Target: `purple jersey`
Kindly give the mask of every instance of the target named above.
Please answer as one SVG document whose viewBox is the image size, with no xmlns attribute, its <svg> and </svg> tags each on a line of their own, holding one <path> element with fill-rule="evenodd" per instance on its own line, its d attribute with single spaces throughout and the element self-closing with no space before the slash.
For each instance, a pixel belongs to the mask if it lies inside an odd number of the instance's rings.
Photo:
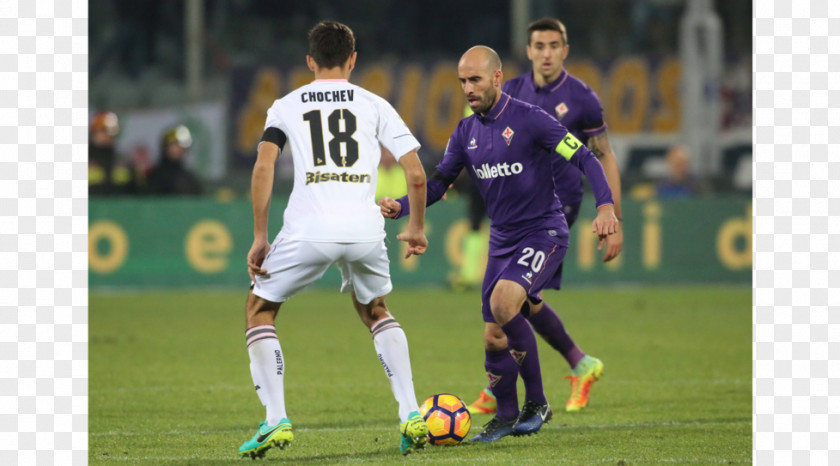
<svg viewBox="0 0 840 466">
<path fill-rule="evenodd" d="M 462 169 L 466 169 L 482 196 L 491 222 L 490 255 L 508 254 L 527 235 L 538 230 L 548 230 L 558 237 L 568 239 L 568 227 L 562 211 L 560 202 L 555 194 L 551 167 L 552 159 L 562 158 L 588 175 L 596 200 L 596 206 L 613 203 L 612 196 L 600 162 L 587 148 L 553 117 L 537 107 L 518 100 L 502 92 L 500 100 L 485 116 L 473 115 L 461 120 L 450 138 L 446 151 L 434 174 L 427 182 L 427 206 L 439 200 Z M 404 197 L 399 200 L 401 206 L 400 217 L 408 214 L 408 200 Z"/>
<path fill-rule="evenodd" d="M 575 77 L 567 73 L 564 68 L 558 79 L 541 87 L 537 86 L 533 79 L 533 72 L 518 76 L 505 82 L 502 87 L 503 91 L 515 98 L 537 106 L 556 118 L 577 138 L 586 146 L 589 137 L 605 132 L 606 128 L 603 118 L 603 110 L 599 99 L 591 88 Z M 579 204 L 582 199 L 583 187 L 580 171 L 571 166 L 567 161 L 561 158 L 555 158 L 552 164 L 556 186 L 556 192 L 563 205 Z"/>
</svg>

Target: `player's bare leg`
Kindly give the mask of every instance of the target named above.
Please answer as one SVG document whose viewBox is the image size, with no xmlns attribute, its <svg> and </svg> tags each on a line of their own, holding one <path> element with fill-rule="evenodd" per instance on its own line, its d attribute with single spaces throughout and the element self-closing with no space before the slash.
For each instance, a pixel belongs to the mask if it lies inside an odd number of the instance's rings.
<svg viewBox="0 0 840 466">
<path fill-rule="evenodd" d="M 246 329 L 246 343 L 249 353 L 251 373 L 259 399 L 266 408 L 266 419 L 262 421 L 254 437 L 244 443 L 239 449 L 239 454 L 253 458 L 264 456 L 266 451 L 273 446 L 283 448 L 294 440 L 291 423 L 286 414 L 284 395 L 284 384 L 285 363 L 274 325 L 274 320 L 281 303 L 268 301 L 255 295 L 250 291 L 245 305 Z"/>
<path fill-rule="evenodd" d="M 373 338 L 375 350 L 389 380 L 392 391 L 399 405 L 400 427 L 401 439 L 400 448 L 401 454 L 407 454 L 425 445 L 428 428 L 419 412 L 413 385 L 412 374 L 407 339 L 400 325 L 387 309 L 384 297 L 374 298 L 370 303 L 360 303 L 356 294 L 352 293 L 354 307 L 363 323 L 370 329 Z"/>
</svg>

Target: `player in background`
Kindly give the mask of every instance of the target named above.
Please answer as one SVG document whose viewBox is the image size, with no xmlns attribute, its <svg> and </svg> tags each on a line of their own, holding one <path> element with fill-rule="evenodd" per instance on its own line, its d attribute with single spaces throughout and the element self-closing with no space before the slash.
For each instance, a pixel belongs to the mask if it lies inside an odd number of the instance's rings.
<svg viewBox="0 0 840 466">
<path fill-rule="evenodd" d="M 407 340 L 402 328 L 386 307 L 385 297 L 392 289 L 385 239 L 384 222 L 374 197 L 382 144 L 393 154 L 405 172 L 411 215 L 406 229 L 396 237 L 408 243 L 406 256 L 423 254 L 428 244 L 424 232 L 426 176 L 417 154 L 420 145 L 391 105 L 376 95 L 347 81 L 356 62 L 355 37 L 345 24 L 324 20 L 309 30 L 309 53 L 305 59 L 316 80 L 275 101 L 269 110 L 252 177 L 254 240 L 246 260 L 252 284 L 245 307 L 246 325 L 245 335 L 254 385 L 261 402 L 266 406 L 266 417 L 253 437 L 239 448 L 240 455 L 260 458 L 271 446 L 284 447 L 295 439 L 286 409 L 284 394 L 285 362 L 273 322 L 282 303 L 320 278 L 331 265 L 336 264 L 342 273 L 342 293 L 351 293 L 353 306 L 372 335 L 374 346 L 399 406 L 402 454 L 424 446 L 428 429 L 420 414 L 414 391 Z M 281 152 L 293 158 L 294 186 L 284 213 L 283 227 L 271 245 L 268 241 L 267 222 L 276 162 Z"/>
<path fill-rule="evenodd" d="M 552 280 L 568 248 L 569 231 L 561 205 L 555 193 L 551 164 L 553 158 L 562 157 L 587 176 L 593 188 L 597 210 L 592 230 L 603 239 L 619 228 L 609 187 L 600 162 L 581 142 L 555 119 L 539 108 L 512 98 L 501 90 L 502 76 L 501 63 L 496 52 L 486 46 L 477 46 L 467 50 L 458 63 L 458 75 L 466 98 L 475 114 L 460 121 L 434 174 L 427 183 L 427 205 L 437 202 L 464 167 L 482 195 L 491 223 L 489 250 L 482 291 L 482 313 L 484 321 L 485 368 L 498 404 L 496 415 L 472 441 L 492 442 L 508 435 L 524 435 L 536 432 L 551 418 L 551 410 L 543 391 L 536 338 L 525 316 L 520 312 L 527 299 L 537 299 L 541 289 Z M 384 197 L 379 203 L 383 217 L 396 218 L 409 214 L 414 207 L 406 197 L 396 200 Z M 516 381 L 520 374 L 525 385 L 525 402 L 519 410 Z M 505 336 L 504 344 L 491 337 L 500 333 Z"/>
<path fill-rule="evenodd" d="M 538 106 L 557 119 L 579 140 L 584 143 L 601 162 L 611 190 L 616 217 L 621 221 L 621 187 L 618 166 L 609 142 L 601 104 L 596 94 L 584 83 L 567 72 L 563 67 L 569 48 L 565 26 L 555 18 L 541 18 L 528 26 L 529 43 L 526 47 L 527 56 L 532 61 L 532 71 L 505 82 L 501 89 L 513 97 Z M 571 394 L 566 405 L 566 412 L 579 411 L 587 405 L 591 387 L 603 372 L 604 364 L 598 359 L 583 352 L 568 333 L 562 321 L 552 307 L 535 294 L 523 309 L 523 313 L 539 335 L 565 358 L 571 369 Z M 583 195 L 583 185 L 580 172 L 563 158 L 555 158 L 552 163 L 556 193 L 562 205 L 570 230 L 578 216 Z M 471 414 L 496 412 L 496 400 L 488 385 L 468 408 Z M 603 261 L 607 262 L 618 256 L 622 249 L 623 235 L 620 226 L 617 232 L 607 237 Z M 544 288 L 559 289 L 561 285 L 562 263 L 556 275 Z M 504 344 L 505 336 L 501 331 L 491 335 L 497 347 Z"/>
</svg>

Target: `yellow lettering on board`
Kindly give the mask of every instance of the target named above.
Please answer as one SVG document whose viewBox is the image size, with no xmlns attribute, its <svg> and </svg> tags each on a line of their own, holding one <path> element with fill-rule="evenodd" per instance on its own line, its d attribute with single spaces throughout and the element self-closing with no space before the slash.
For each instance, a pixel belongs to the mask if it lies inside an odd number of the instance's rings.
<svg viewBox="0 0 840 466">
<path fill-rule="evenodd" d="M 118 224 L 109 220 L 99 220 L 90 225 L 88 234 L 89 264 L 91 270 L 100 274 L 108 274 L 113 272 L 120 268 L 126 260 L 129 248 L 129 240 L 123 228 Z M 99 253 L 98 245 L 100 241 L 106 241 L 109 247 L 107 253 Z"/>
</svg>

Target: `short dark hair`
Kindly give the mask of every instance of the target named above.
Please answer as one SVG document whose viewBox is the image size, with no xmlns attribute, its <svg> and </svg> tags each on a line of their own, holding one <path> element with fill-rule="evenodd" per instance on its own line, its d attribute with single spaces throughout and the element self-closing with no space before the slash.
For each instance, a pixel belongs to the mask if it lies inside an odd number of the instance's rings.
<svg viewBox="0 0 840 466">
<path fill-rule="evenodd" d="M 568 45 L 567 31 L 565 26 L 559 19 L 548 17 L 544 17 L 529 24 L 527 31 L 528 33 L 528 44 L 530 44 L 533 31 L 558 31 L 563 39 L 564 45 Z"/>
<path fill-rule="evenodd" d="M 321 21 L 310 30 L 308 35 L 309 47 L 309 54 L 320 68 L 328 69 L 344 65 L 355 50 L 355 38 L 351 29 L 347 26 L 341 23 L 333 21 Z"/>
</svg>

